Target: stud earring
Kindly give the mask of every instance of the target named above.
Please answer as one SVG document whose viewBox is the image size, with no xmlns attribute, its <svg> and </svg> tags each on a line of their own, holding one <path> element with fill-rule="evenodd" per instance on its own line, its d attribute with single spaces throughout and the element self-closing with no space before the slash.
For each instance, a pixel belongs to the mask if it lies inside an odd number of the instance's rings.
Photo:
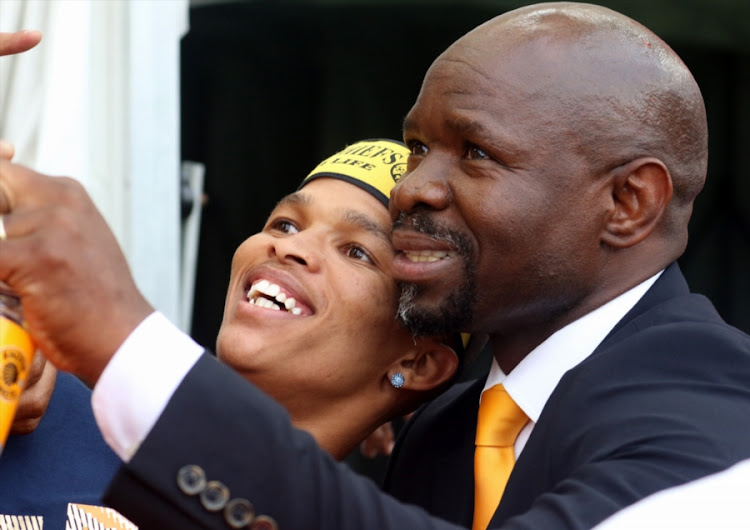
<svg viewBox="0 0 750 530">
<path fill-rule="evenodd" d="M 393 387 L 396 388 L 401 388 L 404 384 L 405 380 L 403 374 L 399 372 L 396 372 L 391 376 L 390 381 Z"/>
</svg>

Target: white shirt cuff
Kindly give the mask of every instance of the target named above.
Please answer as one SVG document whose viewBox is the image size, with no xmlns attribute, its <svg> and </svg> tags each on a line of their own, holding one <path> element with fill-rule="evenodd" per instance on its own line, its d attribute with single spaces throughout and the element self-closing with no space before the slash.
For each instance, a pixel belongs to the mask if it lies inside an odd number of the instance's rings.
<svg viewBox="0 0 750 530">
<path fill-rule="evenodd" d="M 158 311 L 148 316 L 125 340 L 105 368 L 92 393 L 92 406 L 95 418 L 106 442 L 124 462 L 128 462 L 154 425 L 183 379 L 205 350 Z"/>
</svg>

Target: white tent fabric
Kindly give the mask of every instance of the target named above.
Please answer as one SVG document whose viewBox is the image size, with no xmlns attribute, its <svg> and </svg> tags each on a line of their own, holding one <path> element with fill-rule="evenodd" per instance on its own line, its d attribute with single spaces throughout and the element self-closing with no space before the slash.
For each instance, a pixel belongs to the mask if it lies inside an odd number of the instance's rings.
<svg viewBox="0 0 750 530">
<path fill-rule="evenodd" d="M 188 0 L 1 0 L 0 5 L 0 31 L 39 29 L 44 35 L 40 46 L 22 55 L 0 58 L 0 137 L 16 145 L 16 161 L 48 174 L 73 176 L 82 182 L 107 220 L 127 255 L 136 282 L 152 304 L 185 329 L 188 322 L 180 322 L 181 304 L 193 302 L 180 300 L 179 137 L 179 42 L 188 25 Z"/>
</svg>

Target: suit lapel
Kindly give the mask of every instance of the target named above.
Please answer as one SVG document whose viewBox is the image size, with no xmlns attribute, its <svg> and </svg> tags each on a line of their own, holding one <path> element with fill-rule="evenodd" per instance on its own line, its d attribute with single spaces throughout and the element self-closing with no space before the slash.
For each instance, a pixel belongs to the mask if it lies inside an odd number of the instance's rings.
<svg viewBox="0 0 750 530">
<path fill-rule="evenodd" d="M 635 332 L 648 322 L 640 323 L 640 319 L 652 309 L 660 304 L 677 296 L 685 296 L 690 295 L 689 287 L 676 262 L 668 266 L 653 285 L 636 304 L 615 326 L 595 351 L 593 355 L 605 348 L 610 344 L 619 340 Z"/>
</svg>

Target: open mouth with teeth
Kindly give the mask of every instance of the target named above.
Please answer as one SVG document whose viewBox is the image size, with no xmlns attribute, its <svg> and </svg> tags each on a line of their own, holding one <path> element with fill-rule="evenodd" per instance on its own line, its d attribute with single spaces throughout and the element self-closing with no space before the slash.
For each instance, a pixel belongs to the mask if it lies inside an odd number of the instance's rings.
<svg viewBox="0 0 750 530">
<path fill-rule="evenodd" d="M 412 262 L 432 262 L 455 257 L 458 252 L 452 251 L 420 250 L 422 251 L 404 251 L 405 256 Z"/>
<path fill-rule="evenodd" d="M 301 315 L 301 309 L 296 306 L 296 300 L 282 292 L 280 286 L 264 279 L 254 283 L 248 291 L 246 296 L 249 303 L 261 307 L 279 311 L 283 310 L 291 313 L 294 315 Z"/>
</svg>

